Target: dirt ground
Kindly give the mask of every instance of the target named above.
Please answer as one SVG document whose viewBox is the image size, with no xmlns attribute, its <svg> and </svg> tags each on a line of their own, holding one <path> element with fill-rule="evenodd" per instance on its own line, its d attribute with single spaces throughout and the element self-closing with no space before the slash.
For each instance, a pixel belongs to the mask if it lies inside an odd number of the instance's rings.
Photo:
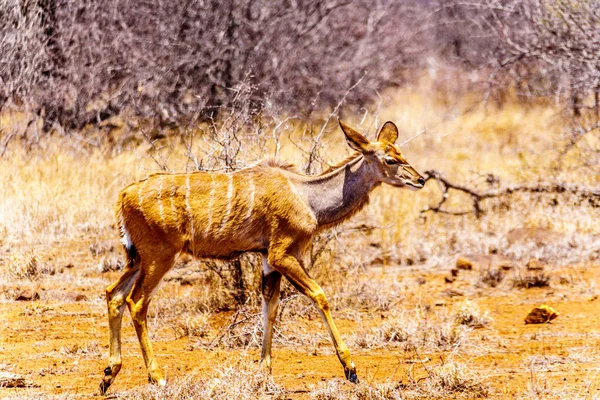
<svg viewBox="0 0 600 400">
<path fill-rule="evenodd" d="M 492 320 L 489 326 L 471 332 L 467 350 L 420 353 L 383 345 L 379 348 L 362 349 L 349 341 L 360 379 L 366 382 L 404 381 L 426 375 L 428 369 L 452 357 L 466 364 L 492 388 L 491 398 L 529 397 L 533 394 L 559 398 L 600 398 L 600 299 L 594 294 L 595 283 L 600 277 L 600 263 L 570 266 L 553 269 L 553 274 L 561 277 L 545 288 L 517 289 L 510 290 L 487 287 L 471 289 L 475 271 L 462 271 L 453 283 L 444 281 L 453 265 L 372 268 L 365 271 L 362 279 L 387 281 L 400 279 L 406 282 L 421 281 L 408 288 L 401 305 L 406 309 L 424 307 L 442 311 L 467 298 L 489 314 Z M 6 298 L 0 305 L 0 369 L 24 376 L 31 387 L 0 389 L 0 397 L 15 398 L 64 397 L 75 398 L 100 397 L 98 387 L 108 355 L 108 331 L 103 288 L 118 276 L 118 272 L 100 273 L 87 253 L 67 251 L 68 245 L 63 249 L 57 247 L 45 258 L 57 266 L 56 274 L 29 284 L 40 292 L 40 300 L 17 301 Z M 321 335 L 315 346 L 274 346 L 273 376 L 276 383 L 286 389 L 290 398 L 306 398 L 314 384 L 344 375 L 319 319 L 306 318 L 287 322 L 284 329 L 292 327 Z M 152 334 L 158 359 L 170 379 L 194 373 L 207 377 L 224 364 L 239 362 L 257 362 L 260 350 L 255 347 L 245 350 L 221 348 L 204 349 L 191 346 L 188 337 L 176 338 L 170 329 L 151 320 Z M 123 368 L 108 395 L 147 384 L 147 376 L 131 321 L 126 314 L 123 335 Z M 389 312 L 362 312 L 359 318 L 335 320 L 346 339 L 359 329 L 379 326 L 389 317 Z M 551 324 L 525 325 L 524 318 L 532 306 L 548 303 L 561 314 Z M 229 322 L 232 312 L 224 312 L 211 317 L 212 329 L 219 330 Z M 2 288 L 5 294 L 24 289 L 24 283 L 5 282 Z M 169 292 L 165 287 L 179 284 L 167 281 L 161 290 Z M 459 295 L 448 296 L 450 287 Z"/>
</svg>

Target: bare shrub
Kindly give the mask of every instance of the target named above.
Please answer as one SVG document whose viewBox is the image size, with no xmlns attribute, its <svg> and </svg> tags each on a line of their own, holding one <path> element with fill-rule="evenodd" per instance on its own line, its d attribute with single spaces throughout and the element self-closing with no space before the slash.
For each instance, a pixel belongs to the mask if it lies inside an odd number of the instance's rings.
<svg viewBox="0 0 600 400">
<path fill-rule="evenodd" d="M 252 107 L 257 110 L 269 103 L 293 112 L 311 113 L 315 106 L 330 106 L 336 103 L 346 90 L 362 78 L 364 84 L 350 95 L 358 103 L 376 96 L 377 91 L 402 82 L 401 69 L 417 62 L 422 55 L 404 49 L 415 43 L 419 32 L 416 15 L 423 15 L 420 8 L 409 2 L 349 2 L 334 0 L 318 2 L 290 3 L 283 1 L 222 1 L 205 3 L 177 1 L 157 4 L 148 0 L 132 4 L 111 0 L 101 5 L 70 0 L 57 7 L 54 1 L 26 2 L 30 6 L 23 11 L 18 2 L 4 2 L 3 15 L 11 16 L 0 27 L 0 48 L 9 60 L 15 57 L 21 62 L 3 63 L 0 76 L 8 85 L 3 97 L 18 97 L 36 109 L 49 127 L 56 124 L 66 130 L 81 129 L 87 124 L 99 123 L 119 113 L 142 116 L 155 121 L 155 126 L 165 126 L 182 121 L 199 112 L 209 117 L 231 104 L 231 93 L 244 81 L 253 86 Z"/>
</svg>

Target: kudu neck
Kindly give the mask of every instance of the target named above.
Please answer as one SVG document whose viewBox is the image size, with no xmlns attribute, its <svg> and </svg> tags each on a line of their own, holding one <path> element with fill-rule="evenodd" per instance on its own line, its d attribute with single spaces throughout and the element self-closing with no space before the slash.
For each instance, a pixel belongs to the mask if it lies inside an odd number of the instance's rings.
<svg viewBox="0 0 600 400">
<path fill-rule="evenodd" d="M 338 223 L 350 217 L 367 203 L 371 190 L 380 183 L 376 178 L 376 172 L 373 165 L 367 162 L 361 154 L 350 160 L 345 164 L 325 174 L 309 178 L 301 184 L 301 191 L 304 193 L 320 227 Z"/>
</svg>

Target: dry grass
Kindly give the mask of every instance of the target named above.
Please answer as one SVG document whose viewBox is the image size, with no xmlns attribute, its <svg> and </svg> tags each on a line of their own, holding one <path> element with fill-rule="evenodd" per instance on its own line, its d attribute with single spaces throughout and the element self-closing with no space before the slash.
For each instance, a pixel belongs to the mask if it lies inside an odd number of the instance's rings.
<svg viewBox="0 0 600 400">
<path fill-rule="evenodd" d="M 578 266 L 600 255 L 600 228 L 597 208 L 565 193 L 548 197 L 523 193 L 482 203 L 487 212 L 479 219 L 473 215 L 453 216 L 421 211 L 438 202 L 439 190 L 432 180 L 423 191 L 413 192 L 384 187 L 375 190 L 369 207 L 335 232 L 321 237 L 312 253 L 314 263 L 308 270 L 327 293 L 335 318 L 352 327 L 344 336 L 352 349 L 386 350 L 414 354 L 441 354 L 447 362 L 428 366 L 424 377 L 349 385 L 340 380 L 325 381 L 305 394 L 319 399 L 474 398 L 492 394 L 480 367 L 449 360 L 454 355 L 473 357 L 504 346 L 492 317 L 498 310 L 478 300 L 523 288 L 553 289 L 565 286 L 571 296 L 598 296 L 598 291 Z M 85 302 L 104 312 L 103 287 L 115 279 L 124 262 L 114 225 L 113 207 L 118 191 L 127 184 L 160 169 L 155 160 L 159 155 L 172 171 L 190 169 L 186 146 L 179 138 L 168 137 L 152 145 L 145 143 L 116 151 L 107 144 L 88 145 L 80 136 L 67 143 L 46 136 L 32 152 L 25 152 L 15 140 L 0 162 L 0 275 L 3 302 L 11 302 L 16 288 L 40 284 L 43 300 L 75 301 L 61 293 L 67 287 L 86 292 Z M 389 94 L 376 119 L 370 113 L 359 128 L 374 136 L 374 127 L 389 118 L 402 127 L 403 140 L 426 127 L 428 132 L 403 147 L 406 158 L 421 172 L 435 168 L 452 181 L 483 190 L 509 185 L 550 181 L 600 187 L 600 178 L 578 154 L 595 154 L 576 145 L 561 161 L 557 157 L 566 143 L 564 122 L 553 106 L 510 103 L 500 109 L 480 107 L 465 113 L 468 104 L 455 104 L 417 88 Z M 260 273 L 255 259 L 249 256 L 243 262 L 247 295 L 243 305 L 238 304 L 227 264 L 180 260 L 157 293 L 148 317 L 153 338 L 167 340 L 188 339 L 190 349 L 258 349 L 262 332 L 260 309 Z M 214 378 L 192 375 L 174 380 L 167 388 L 145 387 L 119 393 L 119 397 L 145 399 L 180 398 L 286 398 L 290 393 L 256 368 L 248 355 L 219 370 Z M 280 318 L 275 334 L 275 346 L 317 353 L 332 352 L 327 334 L 313 306 L 286 283 L 283 290 Z M 473 300 L 445 299 L 430 290 L 434 272 L 451 271 L 457 253 L 496 253 L 513 258 L 521 265 L 533 258 L 552 263 L 551 269 L 528 272 L 519 267 L 512 271 L 493 269 L 459 273 L 459 281 L 448 288 Z M 302 136 L 305 126 L 297 121 L 282 125 L 280 157 L 302 164 L 303 154 L 292 142 L 307 150 L 313 144 Z M 551 242 L 541 245 L 532 241 L 508 242 L 507 233 L 520 227 L 541 228 L 556 233 Z M 349 152 L 338 129 L 323 137 L 323 159 L 334 162 Z M 99 351 L 96 343 L 69 345 L 54 350 L 63 358 L 96 357 Z M 446 206 L 453 210 L 470 210 L 470 199 L 453 193 Z M 33 303 L 22 312 L 39 317 L 53 312 L 51 305 Z M 529 395 L 553 399 L 552 392 L 533 379 Z M 0 117 L 0 129 L 18 129 L 19 121 Z M 200 156 L 208 148 L 204 139 L 196 141 L 191 150 Z M 580 144 L 600 150 L 598 141 L 591 139 Z M 274 143 L 270 141 L 265 152 L 273 154 Z M 500 180 L 488 183 L 487 174 L 492 174 Z M 566 388 L 560 393 L 583 393 Z M 359 126 L 358 118 L 347 122 Z"/>
<path fill-rule="evenodd" d="M 165 389 L 153 386 L 120 393 L 118 398 L 148 400 L 171 399 L 175 400 L 198 399 L 266 399 L 286 399 L 285 390 L 276 385 L 271 377 L 251 361 L 243 357 L 235 363 L 218 369 L 212 379 L 191 375 L 171 383 Z"/>
<path fill-rule="evenodd" d="M 311 387 L 306 393 L 307 397 L 319 400 L 363 399 L 382 400 L 392 399 L 447 398 L 483 398 L 489 396 L 490 390 L 481 377 L 477 377 L 464 365 L 457 362 L 450 361 L 428 368 L 425 375 L 417 380 L 409 377 L 407 383 L 388 381 L 381 383 L 362 382 L 356 386 L 341 379 L 333 379 Z M 117 398 L 152 400 L 170 399 L 286 399 L 299 392 L 290 392 L 279 386 L 253 362 L 242 356 L 233 364 L 222 367 L 217 370 L 214 378 L 201 377 L 193 374 L 172 382 L 165 388 L 150 386 L 120 393 Z"/>
<path fill-rule="evenodd" d="M 373 384 L 368 383 L 355 386 L 350 386 L 342 380 L 331 380 L 314 388 L 310 393 L 311 398 L 320 400 L 363 399 L 385 400 L 390 399 L 413 399 L 436 398 L 440 399 L 455 398 L 485 398 L 491 393 L 488 385 L 483 383 L 483 379 L 473 374 L 466 365 L 451 361 L 426 369 L 426 376 L 417 380 L 409 376 L 408 383 L 392 382 L 377 383 Z"/>
<path fill-rule="evenodd" d="M 356 332 L 351 338 L 352 343 L 358 348 L 385 348 L 400 347 L 404 352 L 432 353 L 436 352 L 461 353 L 479 353 L 487 351 L 484 342 L 474 346 L 472 345 L 479 340 L 469 338 L 472 330 L 489 327 L 491 320 L 487 311 L 482 312 L 477 305 L 469 301 L 457 302 L 450 310 L 443 307 L 432 308 L 428 307 L 405 310 L 397 310 L 375 327 Z"/>
</svg>

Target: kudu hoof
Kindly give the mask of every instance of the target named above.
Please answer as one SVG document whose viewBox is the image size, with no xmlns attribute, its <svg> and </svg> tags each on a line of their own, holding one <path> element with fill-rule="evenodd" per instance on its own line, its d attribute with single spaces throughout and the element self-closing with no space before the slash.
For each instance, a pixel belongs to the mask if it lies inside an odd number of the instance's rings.
<svg viewBox="0 0 600 400">
<path fill-rule="evenodd" d="M 110 383 L 106 382 L 104 380 L 100 382 L 99 386 L 101 395 L 105 395 L 110 385 Z"/>
<path fill-rule="evenodd" d="M 108 367 L 104 369 L 104 373 L 105 377 L 102 380 L 99 385 L 100 389 L 100 394 L 104 396 L 106 392 L 110 386 L 112 382 L 112 371 L 111 367 Z"/>
<path fill-rule="evenodd" d="M 355 369 L 354 368 L 352 369 L 345 369 L 345 373 L 346 379 L 353 383 L 358 384 L 359 382 L 359 380 Z"/>
</svg>

